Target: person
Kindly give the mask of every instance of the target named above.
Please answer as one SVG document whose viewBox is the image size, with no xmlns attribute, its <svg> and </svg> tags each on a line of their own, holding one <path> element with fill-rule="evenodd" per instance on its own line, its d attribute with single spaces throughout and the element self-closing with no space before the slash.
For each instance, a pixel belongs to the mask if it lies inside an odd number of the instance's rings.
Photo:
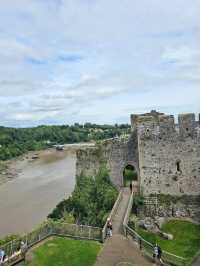
<svg viewBox="0 0 200 266">
<path fill-rule="evenodd" d="M 142 249 L 142 240 L 143 239 L 139 238 L 139 247 L 141 251 Z"/>
<path fill-rule="evenodd" d="M 160 247 L 161 246 L 158 246 L 157 242 L 154 248 L 154 250 L 153 257 L 155 262 L 158 260 L 162 265 L 163 263 L 161 258 L 162 254 L 162 251 Z"/>
<path fill-rule="evenodd" d="M 21 254 L 24 256 L 26 252 L 27 248 L 27 244 L 23 241 L 21 241 L 20 246 Z"/>
<path fill-rule="evenodd" d="M 111 238 L 112 235 L 112 224 L 110 218 L 108 218 L 107 228 L 108 234 Z"/>
<path fill-rule="evenodd" d="M 131 181 L 129 188 L 130 186 L 130 191 L 132 194 L 133 185 L 132 187 L 132 183 Z"/>
<path fill-rule="evenodd" d="M 0 249 L 0 263 L 4 262 L 6 255 L 4 250 Z"/>
<path fill-rule="evenodd" d="M 153 256 L 155 263 L 158 257 L 158 247 L 157 242 L 153 250 Z"/>
<path fill-rule="evenodd" d="M 159 245 L 158 247 L 157 245 L 158 249 L 158 256 L 157 257 L 161 264 L 163 264 L 161 257 L 162 257 L 162 250 Z"/>
</svg>

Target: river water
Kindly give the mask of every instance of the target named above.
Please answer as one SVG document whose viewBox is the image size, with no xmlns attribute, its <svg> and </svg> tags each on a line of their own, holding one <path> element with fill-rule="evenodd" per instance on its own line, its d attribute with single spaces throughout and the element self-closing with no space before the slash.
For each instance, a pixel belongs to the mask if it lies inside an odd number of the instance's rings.
<svg viewBox="0 0 200 266">
<path fill-rule="evenodd" d="M 75 170 L 76 158 L 75 151 L 69 150 L 60 151 L 50 150 L 39 152 L 39 158 L 32 161 L 30 155 L 22 161 L 17 163 L 16 167 L 19 173 L 15 179 L 0 186 L 0 238 L 9 234 L 17 234 L 29 232 L 40 224 L 58 203 L 64 198 L 69 197 L 74 188 L 75 182 Z"/>
</svg>

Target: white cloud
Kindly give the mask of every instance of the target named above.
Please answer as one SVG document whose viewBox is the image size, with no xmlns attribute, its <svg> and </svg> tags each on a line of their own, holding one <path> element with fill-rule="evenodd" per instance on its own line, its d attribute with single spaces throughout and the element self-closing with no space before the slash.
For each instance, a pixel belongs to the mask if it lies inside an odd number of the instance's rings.
<svg viewBox="0 0 200 266">
<path fill-rule="evenodd" d="M 180 47 L 172 48 L 167 48 L 162 56 L 162 59 L 165 61 L 171 61 L 180 66 L 188 66 L 193 65 L 195 62 L 199 62 L 200 56 L 200 50 L 198 49 L 194 49 L 190 47 L 184 46 Z"/>
<path fill-rule="evenodd" d="M 71 0 L 8 0 L 0 2 L 0 112 L 2 124 L 9 125 L 32 125 L 36 123 L 56 122 L 67 123 L 89 119 L 100 121 L 114 122 L 123 118 L 126 122 L 130 113 L 125 114 L 123 110 L 146 110 L 152 106 L 165 109 L 167 105 L 172 112 L 176 111 L 176 100 L 182 108 L 177 107 L 178 110 L 184 110 L 184 106 L 189 106 L 195 112 L 199 95 L 200 54 L 199 49 L 200 32 L 199 1 L 192 2 L 179 0 L 170 0 L 164 3 L 158 0 L 123 0 L 97 0 L 93 1 Z"/>
</svg>

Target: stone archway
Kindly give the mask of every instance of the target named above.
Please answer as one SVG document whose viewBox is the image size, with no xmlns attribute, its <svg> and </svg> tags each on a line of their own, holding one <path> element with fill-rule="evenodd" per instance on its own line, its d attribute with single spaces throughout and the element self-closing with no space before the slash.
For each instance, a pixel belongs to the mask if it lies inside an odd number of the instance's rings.
<svg viewBox="0 0 200 266">
<path fill-rule="evenodd" d="M 138 187 L 138 172 L 136 168 L 133 164 L 128 163 L 123 167 L 122 178 L 122 184 L 125 188 L 126 187 L 130 185 L 130 183 L 134 183 L 136 187 L 137 185 Z"/>
</svg>

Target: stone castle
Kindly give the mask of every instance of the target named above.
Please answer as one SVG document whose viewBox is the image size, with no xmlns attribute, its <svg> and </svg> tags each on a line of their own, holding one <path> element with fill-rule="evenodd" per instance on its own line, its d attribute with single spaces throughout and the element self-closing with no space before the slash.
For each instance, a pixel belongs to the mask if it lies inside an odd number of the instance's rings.
<svg viewBox="0 0 200 266">
<path fill-rule="evenodd" d="M 200 124 L 195 119 L 195 114 L 180 114 L 178 117 L 178 124 L 175 123 L 174 116 L 152 111 L 149 113 L 138 115 L 131 115 L 131 124 L 132 132 L 130 136 L 126 138 L 117 138 L 104 141 L 101 145 L 77 151 L 77 176 L 81 173 L 93 175 L 97 172 L 101 163 L 105 161 L 110 171 L 110 177 L 112 182 L 118 187 L 123 187 L 123 172 L 126 166 L 130 165 L 134 167 L 138 174 L 138 190 L 147 196 L 151 194 L 167 194 L 179 196 L 184 195 L 191 195 L 196 196 L 200 194 Z"/>
</svg>

